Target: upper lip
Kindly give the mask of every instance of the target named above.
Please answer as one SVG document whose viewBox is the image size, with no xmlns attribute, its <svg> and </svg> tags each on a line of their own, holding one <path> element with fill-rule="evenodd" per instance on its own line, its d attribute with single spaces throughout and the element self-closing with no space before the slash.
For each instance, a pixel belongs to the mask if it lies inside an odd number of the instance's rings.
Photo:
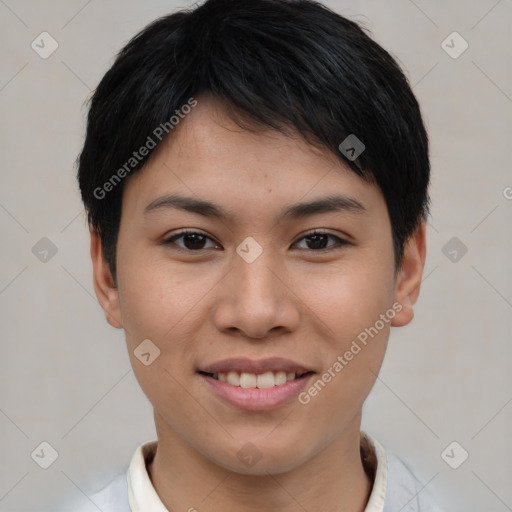
<svg viewBox="0 0 512 512">
<path fill-rule="evenodd" d="M 284 371 L 288 373 L 294 373 L 301 374 L 313 371 L 309 368 L 301 364 L 285 358 L 275 357 L 257 360 L 246 358 L 232 358 L 218 361 L 200 368 L 199 371 L 215 374 L 220 373 L 226 373 L 233 371 L 240 373 L 251 373 L 258 374 L 270 371 L 275 372 L 280 371 Z"/>
</svg>

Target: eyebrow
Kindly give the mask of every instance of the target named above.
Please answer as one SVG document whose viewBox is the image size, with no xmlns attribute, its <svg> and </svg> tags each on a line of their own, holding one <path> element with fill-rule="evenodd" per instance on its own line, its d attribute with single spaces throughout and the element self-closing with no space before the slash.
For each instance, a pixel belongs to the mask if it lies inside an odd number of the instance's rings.
<svg viewBox="0 0 512 512">
<path fill-rule="evenodd" d="M 367 209 L 356 199 L 343 195 L 332 195 L 307 202 L 299 203 L 283 208 L 278 216 L 278 220 L 289 220 L 302 218 L 313 215 L 324 213 L 341 211 L 352 213 L 367 213 Z M 177 209 L 186 211 L 208 217 L 231 221 L 235 220 L 236 214 L 210 201 L 172 194 L 162 196 L 157 198 L 147 205 L 144 210 L 144 215 L 163 209 Z"/>
</svg>

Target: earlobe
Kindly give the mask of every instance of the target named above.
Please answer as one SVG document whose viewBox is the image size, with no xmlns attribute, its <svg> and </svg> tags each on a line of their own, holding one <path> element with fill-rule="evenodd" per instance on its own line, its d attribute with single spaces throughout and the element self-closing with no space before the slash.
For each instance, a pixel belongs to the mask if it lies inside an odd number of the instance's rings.
<svg viewBox="0 0 512 512">
<path fill-rule="evenodd" d="M 119 329 L 123 328 L 120 312 L 119 301 L 119 293 L 116 287 L 109 267 L 103 255 L 103 250 L 100 238 L 96 231 L 91 226 L 90 231 L 91 240 L 90 247 L 90 251 L 93 268 L 93 278 L 95 293 L 105 313 L 107 322 L 114 327 Z"/>
<path fill-rule="evenodd" d="M 395 286 L 395 301 L 401 304 L 401 310 L 396 314 L 391 323 L 395 327 L 407 325 L 414 318 L 414 305 L 418 298 L 426 256 L 426 225 L 423 219 L 414 233 L 405 244 L 404 249 L 404 254 L 400 271 L 398 273 Z"/>
</svg>

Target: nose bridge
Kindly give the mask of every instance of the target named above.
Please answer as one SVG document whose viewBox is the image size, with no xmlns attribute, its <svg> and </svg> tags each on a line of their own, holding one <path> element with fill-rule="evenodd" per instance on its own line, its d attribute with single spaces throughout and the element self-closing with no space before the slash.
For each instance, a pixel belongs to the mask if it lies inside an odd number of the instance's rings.
<svg viewBox="0 0 512 512">
<path fill-rule="evenodd" d="M 234 256 L 231 271 L 228 276 L 230 283 L 216 311 L 216 320 L 217 326 L 220 330 L 233 329 L 243 332 L 245 336 L 253 338 L 264 338 L 269 331 L 278 327 L 283 327 L 287 330 L 292 329 L 298 320 L 299 315 L 291 296 L 287 296 L 287 288 L 280 278 L 280 266 L 271 247 L 265 249 L 253 240 L 246 240 L 237 247 L 237 252 Z"/>
<path fill-rule="evenodd" d="M 266 310 L 275 311 L 280 292 L 279 288 L 282 286 L 272 269 L 275 265 L 272 248 L 267 246 L 265 249 L 253 239 L 247 239 L 237 247 L 238 262 L 236 257 L 233 270 L 235 277 L 235 292 L 238 303 L 242 305 L 245 303 L 252 303 L 252 310 L 256 312 Z"/>
</svg>

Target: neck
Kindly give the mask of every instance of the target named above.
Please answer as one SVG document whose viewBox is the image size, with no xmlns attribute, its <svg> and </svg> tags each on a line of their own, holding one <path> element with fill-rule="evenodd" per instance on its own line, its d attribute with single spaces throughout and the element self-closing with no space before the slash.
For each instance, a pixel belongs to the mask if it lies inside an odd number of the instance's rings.
<svg viewBox="0 0 512 512">
<path fill-rule="evenodd" d="M 196 451 L 166 425 L 162 426 L 162 421 L 155 412 L 155 419 L 159 441 L 155 457 L 147 466 L 148 474 L 161 501 L 168 510 L 207 510 L 211 512 L 253 512 L 263 510 L 271 512 L 300 512 L 321 510 L 325 512 L 363 512 L 366 507 L 374 481 L 368 475 L 361 460 L 360 445 L 360 417 L 336 439 L 306 463 L 285 473 L 260 475 L 246 475 L 233 472 L 214 464 Z"/>
</svg>

